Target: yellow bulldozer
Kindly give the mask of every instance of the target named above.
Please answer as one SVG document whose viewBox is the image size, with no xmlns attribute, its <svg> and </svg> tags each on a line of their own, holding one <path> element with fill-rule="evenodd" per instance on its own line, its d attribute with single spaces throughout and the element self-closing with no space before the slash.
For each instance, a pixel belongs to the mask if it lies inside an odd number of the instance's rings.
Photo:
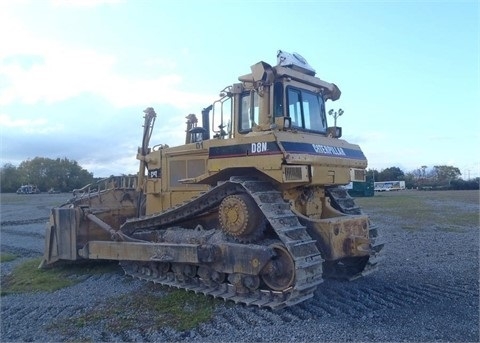
<svg viewBox="0 0 480 343">
<path fill-rule="evenodd" d="M 65 262 L 97 259 L 118 261 L 127 275 L 247 305 L 277 309 L 297 304 L 311 298 L 323 278 L 355 279 L 376 269 L 384 244 L 376 229 L 343 187 L 353 181 L 365 181 L 366 158 L 358 146 L 341 139 L 342 127 L 327 125 L 325 102 L 338 100 L 341 93 L 338 87 L 315 76 L 316 72 L 301 55 L 278 51 L 277 65 L 272 66 L 262 61 L 251 66 L 251 72 L 238 78 L 238 82 L 223 89 L 218 100 L 201 111 L 201 123 L 195 114 L 187 115 L 185 144 L 173 147 L 163 144 L 149 146 L 156 116 L 153 108 L 145 109 L 142 144 L 138 149 L 139 175 L 113 177 L 74 191 L 74 196 L 68 203 L 53 209 L 46 230 L 46 245 L 42 268 Z"/>
</svg>

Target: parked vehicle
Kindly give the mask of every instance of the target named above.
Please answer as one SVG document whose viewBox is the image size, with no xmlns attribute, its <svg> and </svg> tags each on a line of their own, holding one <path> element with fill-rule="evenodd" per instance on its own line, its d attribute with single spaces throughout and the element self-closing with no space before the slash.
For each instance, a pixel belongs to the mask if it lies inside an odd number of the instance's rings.
<svg viewBox="0 0 480 343">
<path fill-rule="evenodd" d="M 40 192 L 40 191 L 37 186 L 29 184 L 25 185 L 23 185 L 15 192 L 18 194 L 39 194 Z"/>
<path fill-rule="evenodd" d="M 378 192 L 393 191 L 405 190 L 405 181 L 385 181 L 381 182 L 375 182 L 374 185 L 374 190 Z"/>
</svg>

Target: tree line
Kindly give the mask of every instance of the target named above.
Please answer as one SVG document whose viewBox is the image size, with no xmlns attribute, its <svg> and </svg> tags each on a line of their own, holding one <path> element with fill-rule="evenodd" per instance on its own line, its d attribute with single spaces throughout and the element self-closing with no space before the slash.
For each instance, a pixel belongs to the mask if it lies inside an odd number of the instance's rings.
<svg viewBox="0 0 480 343">
<path fill-rule="evenodd" d="M 39 190 L 45 192 L 51 189 L 62 192 L 71 192 L 73 189 L 80 188 L 95 181 L 93 174 L 82 168 L 76 161 L 65 158 L 52 159 L 39 157 L 33 159 L 21 162 L 19 166 L 17 167 L 9 163 L 0 168 L 0 192 L 5 193 L 14 192 L 21 186 L 27 184 L 32 184 L 37 186 Z M 413 171 L 405 173 L 398 167 L 391 167 L 378 171 L 374 169 L 367 170 L 367 178 L 370 182 L 385 181 L 405 181 L 406 188 L 421 189 L 479 189 L 479 177 L 472 180 L 464 180 L 460 177 L 461 173 L 457 167 L 445 165 L 439 165 L 432 168 L 423 166 Z"/>
<path fill-rule="evenodd" d="M 21 162 L 19 166 L 17 167 L 9 163 L 3 165 L 0 169 L 0 192 L 4 193 L 15 192 L 21 185 L 31 184 L 36 186 L 41 192 L 46 192 L 52 189 L 56 191 L 65 192 L 71 192 L 73 189 L 80 188 L 94 181 L 93 174 L 82 168 L 76 161 L 65 158 L 49 159 L 50 158 L 35 157 L 34 159 Z"/>
<path fill-rule="evenodd" d="M 443 165 L 437 165 L 430 168 L 423 166 L 410 172 L 404 173 L 399 167 L 391 167 L 381 170 L 380 172 L 374 169 L 367 170 L 367 179 L 374 182 L 387 181 L 405 181 L 406 188 L 413 189 L 443 189 L 464 190 L 479 189 L 480 178 L 465 180 L 461 178 L 461 173 L 458 167 Z"/>
</svg>

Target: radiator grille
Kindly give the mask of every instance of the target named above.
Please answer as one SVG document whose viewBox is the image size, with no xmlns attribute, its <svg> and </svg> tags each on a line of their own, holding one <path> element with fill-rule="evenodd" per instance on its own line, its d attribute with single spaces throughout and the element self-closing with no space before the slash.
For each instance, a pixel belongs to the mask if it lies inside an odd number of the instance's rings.
<svg viewBox="0 0 480 343">
<path fill-rule="evenodd" d="M 306 166 L 284 166 L 283 171 L 284 177 L 284 181 L 288 182 L 307 181 L 308 181 L 309 177 L 308 176 L 308 167 Z"/>
<path fill-rule="evenodd" d="M 365 170 L 363 169 L 352 169 L 351 171 L 351 175 L 352 181 L 357 181 L 364 182 L 365 180 Z"/>
<path fill-rule="evenodd" d="M 302 178 L 302 171 L 300 167 L 286 167 L 285 170 L 285 179 L 288 180 L 301 180 Z"/>
</svg>

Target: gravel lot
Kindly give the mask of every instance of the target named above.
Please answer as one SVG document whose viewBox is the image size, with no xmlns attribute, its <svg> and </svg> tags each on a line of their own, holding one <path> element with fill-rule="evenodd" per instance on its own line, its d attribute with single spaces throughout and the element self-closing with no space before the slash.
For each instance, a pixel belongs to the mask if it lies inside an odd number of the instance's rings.
<svg viewBox="0 0 480 343">
<path fill-rule="evenodd" d="M 258 342 L 341 341 L 384 342 L 414 341 L 419 342 L 479 342 L 479 225 L 465 224 L 461 218 L 479 214 L 478 191 L 438 192 L 406 191 L 379 195 L 373 198 L 359 198 L 358 202 L 382 231 L 387 241 L 386 258 L 378 271 L 354 282 L 326 281 L 319 286 L 313 299 L 290 308 L 274 312 L 270 310 L 218 302 L 213 320 L 187 332 L 180 332 L 169 328 L 154 330 L 142 328 L 141 323 L 137 328 L 117 334 L 109 331 L 100 319 L 80 328 L 72 327 L 67 333 L 55 329 L 56 324 L 67 318 L 72 318 L 115 301 L 121 295 L 136 292 L 155 292 L 154 288 L 136 280 L 123 276 L 121 270 L 87 276 L 77 285 L 49 293 L 18 294 L 1 297 L 1 342 L 37 341 L 145 341 Z M 1 194 L 1 251 L 13 253 L 23 257 L 1 264 L 1 277 L 8 275 L 14 266 L 28 258 L 39 257 L 44 249 L 44 224 L 51 208 L 69 198 L 67 194 L 51 195 L 47 194 L 31 195 Z M 428 211 L 422 212 L 422 226 L 415 219 L 415 213 L 395 212 L 390 207 L 378 206 L 392 198 L 407 195 L 428 204 Z M 438 218 L 439 214 L 460 218 L 455 225 L 447 225 Z"/>
</svg>

